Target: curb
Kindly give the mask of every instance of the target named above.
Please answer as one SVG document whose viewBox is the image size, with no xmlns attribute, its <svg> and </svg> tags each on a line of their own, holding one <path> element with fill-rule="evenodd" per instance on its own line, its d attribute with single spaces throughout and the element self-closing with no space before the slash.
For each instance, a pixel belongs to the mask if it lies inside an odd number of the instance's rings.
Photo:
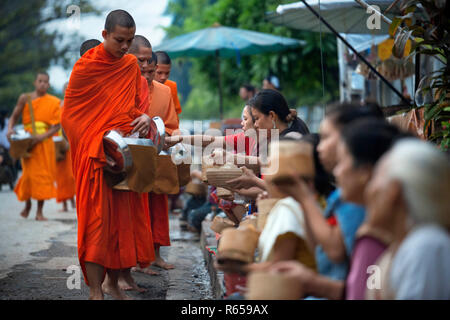
<svg viewBox="0 0 450 320">
<path fill-rule="evenodd" d="M 225 294 L 224 279 L 223 272 L 216 270 L 214 266 L 214 263 L 216 259 L 216 256 L 207 250 L 205 246 L 210 246 L 217 247 L 217 241 L 215 237 L 215 234 L 210 228 L 212 222 L 205 219 L 202 223 L 201 236 L 200 241 L 201 247 L 206 265 L 210 278 L 211 285 L 213 293 L 215 299 L 222 300 Z"/>
</svg>

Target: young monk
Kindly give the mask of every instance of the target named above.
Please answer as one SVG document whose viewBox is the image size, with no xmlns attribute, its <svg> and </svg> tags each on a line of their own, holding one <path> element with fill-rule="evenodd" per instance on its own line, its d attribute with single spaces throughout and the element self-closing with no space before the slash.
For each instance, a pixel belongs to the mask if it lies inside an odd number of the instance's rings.
<svg viewBox="0 0 450 320">
<path fill-rule="evenodd" d="M 96 39 L 91 39 L 89 40 L 84 41 L 80 47 L 80 57 L 84 55 L 84 53 L 88 51 L 88 50 L 97 46 L 102 42 Z"/>
<path fill-rule="evenodd" d="M 170 88 L 154 80 L 157 61 L 156 55 L 152 52 L 152 58 L 144 75 L 146 78 L 150 93 L 149 98 L 150 103 L 148 115 L 152 118 L 158 115 L 164 121 L 166 133 L 170 136 L 178 127 L 178 119 L 176 113 L 175 108 L 171 94 Z M 162 194 L 149 193 L 150 218 L 156 258 L 153 265 L 167 270 L 175 267 L 165 261 L 160 254 L 160 246 L 170 246 L 169 229 L 168 202 L 168 195 Z M 138 268 L 137 271 L 143 271 Z"/>
<path fill-rule="evenodd" d="M 36 220 L 41 221 L 47 220 L 43 214 L 43 209 L 44 201 L 56 197 L 56 191 L 54 183 L 55 179 L 55 168 L 56 164 L 54 143 L 51 138 L 60 128 L 60 101 L 57 97 L 47 94 L 49 86 L 49 75 L 45 72 L 39 72 L 36 76 L 34 84 L 35 88 L 34 92 L 21 94 L 15 107 L 8 123 L 8 139 L 14 132 L 14 126 L 21 115 L 25 130 L 31 133 L 33 133 L 33 125 L 36 131 L 33 140 L 33 146 L 30 152 L 30 156 L 21 160 L 23 172 L 14 190 L 19 201 L 26 201 L 25 209 L 20 213 L 22 217 L 27 218 L 31 209 L 31 199 L 39 200 L 36 215 Z M 30 111 L 31 106 L 34 119 L 34 125 Z"/>
<path fill-rule="evenodd" d="M 64 159 L 56 162 L 56 183 L 57 187 L 56 192 L 56 198 L 57 202 L 63 202 L 63 207 L 62 212 L 67 212 L 68 210 L 67 201 L 71 201 L 72 209 L 76 209 L 75 200 L 75 179 L 72 171 L 71 154 L 70 149 L 66 153 Z M 63 95 L 64 97 L 68 83 L 65 83 L 63 89 Z M 63 130 L 59 130 L 58 136 L 63 136 L 62 131 Z M 64 99 L 61 102 L 61 107 L 63 107 Z"/>
<path fill-rule="evenodd" d="M 158 63 L 157 63 L 155 75 L 155 80 L 169 87 L 171 90 L 173 102 L 174 102 L 178 120 L 179 122 L 179 115 L 182 111 L 178 96 L 177 89 L 177 83 L 173 81 L 168 79 L 170 75 L 171 69 L 171 60 L 169 56 L 166 52 L 162 51 L 156 51 L 155 54 L 156 54 Z M 178 200 L 181 194 L 181 190 L 178 194 L 173 195 L 169 195 L 169 210 L 173 212 L 178 209 L 182 209 L 182 207 L 177 206 Z"/>
<path fill-rule="evenodd" d="M 137 193 L 114 190 L 107 185 L 103 171 L 107 163 L 103 147 L 103 137 L 106 132 L 116 129 L 127 135 L 138 132 L 141 137 L 148 136 L 151 119 L 137 108 L 140 104 L 140 72 L 135 56 L 126 54 L 134 38 L 136 26 L 134 20 L 125 10 L 115 10 L 108 14 L 102 35 L 105 42 L 84 53 L 74 66 L 66 93 L 62 115 L 62 124 L 69 141 L 72 152 L 73 170 L 76 179 L 78 228 L 78 255 L 85 279 L 90 288 L 90 299 L 103 299 L 103 292 L 110 293 L 115 299 L 123 299 L 127 298 L 118 286 L 118 276 L 120 269 L 130 268 L 138 264 L 142 267 L 148 266 L 152 260 L 150 224 L 145 204 Z M 106 272 L 109 277 L 102 287 Z"/>
<path fill-rule="evenodd" d="M 149 109 L 149 92 L 146 78 L 142 74 L 144 74 L 148 68 L 149 61 L 151 60 L 152 54 L 152 48 L 150 43 L 143 35 L 135 35 L 134 41 L 127 52 L 136 56 L 141 73 L 141 91 L 140 100 L 141 100 L 140 111 L 148 113 Z M 144 290 L 134 285 L 134 282 L 127 281 L 127 279 L 132 279 L 131 272 L 130 274 L 131 269 L 125 269 L 120 272 L 119 279 L 119 285 L 122 290 L 136 290 L 140 292 Z M 149 268 L 141 268 L 138 266 L 132 269 L 134 270 L 138 270 L 151 275 L 159 275 Z M 148 194 L 143 194 L 144 200 L 148 208 Z M 147 216 L 149 220 L 151 215 L 147 208 Z M 153 248 L 153 237 L 149 245 Z"/>
<path fill-rule="evenodd" d="M 135 193 L 129 193 L 128 196 L 135 200 L 128 202 L 117 201 L 119 205 L 124 206 L 122 205 L 136 206 L 135 213 L 132 217 L 133 227 L 136 239 L 150 240 L 152 242 L 150 225 L 149 221 L 148 202 L 146 194 L 139 195 Z M 133 290 L 140 292 L 146 291 L 146 289 L 139 287 L 134 280 L 131 274 L 131 268 L 125 268 L 120 271 L 118 279 L 119 288 L 126 291 Z M 148 112 L 148 89 L 146 79 L 141 75 L 141 88 L 139 98 L 140 102 L 138 108 L 141 112 L 146 113 Z M 80 48 L 80 56 L 90 49 L 100 44 L 102 42 L 92 39 L 84 42 Z M 145 52 L 143 56 L 137 56 L 138 60 L 138 64 L 142 73 L 142 63 L 146 63 L 149 58 L 148 53 Z M 147 243 L 143 246 L 148 248 L 143 252 L 150 250 L 150 258 L 152 262 L 154 259 L 153 243 Z M 136 38 L 141 36 L 135 36 L 132 45 L 129 49 L 130 53 L 135 43 L 141 40 Z M 110 279 L 107 274 L 103 283 L 106 287 L 110 283 Z M 121 197 L 125 191 L 121 191 L 117 196 Z M 113 190 L 114 194 L 119 191 Z M 150 236 L 147 235 L 150 230 Z M 141 223 L 141 221 L 145 221 L 145 223 Z"/>
<path fill-rule="evenodd" d="M 157 59 L 157 64 L 155 76 L 155 80 L 167 86 L 171 89 L 172 98 L 175 105 L 177 116 L 177 118 L 182 111 L 178 96 L 177 89 L 177 83 L 173 81 L 168 79 L 170 75 L 171 69 L 171 60 L 169 56 L 166 52 L 162 51 L 155 52 Z"/>
</svg>

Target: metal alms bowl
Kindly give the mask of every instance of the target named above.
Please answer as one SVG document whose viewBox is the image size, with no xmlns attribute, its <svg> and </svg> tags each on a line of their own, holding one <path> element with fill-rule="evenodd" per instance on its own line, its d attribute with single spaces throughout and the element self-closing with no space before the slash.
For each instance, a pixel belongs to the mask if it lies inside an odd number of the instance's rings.
<svg viewBox="0 0 450 320">
<path fill-rule="evenodd" d="M 111 130 L 106 133 L 103 138 L 103 143 L 106 156 L 115 164 L 107 166 L 109 170 L 115 173 L 119 173 L 126 172 L 132 167 L 132 158 L 131 151 L 127 143 L 120 133 L 115 130 Z"/>
<path fill-rule="evenodd" d="M 165 138 L 165 126 L 163 121 L 160 117 L 156 116 L 157 117 L 153 117 L 151 122 L 150 129 L 150 138 L 153 142 L 157 149 L 158 154 L 160 153 L 164 146 Z"/>
</svg>

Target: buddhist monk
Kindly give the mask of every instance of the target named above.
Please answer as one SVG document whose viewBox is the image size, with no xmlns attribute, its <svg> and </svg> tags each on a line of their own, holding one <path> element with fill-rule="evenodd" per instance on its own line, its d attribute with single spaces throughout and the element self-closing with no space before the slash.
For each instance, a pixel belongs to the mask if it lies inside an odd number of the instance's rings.
<svg viewBox="0 0 450 320">
<path fill-rule="evenodd" d="M 76 182 L 76 196 L 78 224 L 78 255 L 85 279 L 90 289 L 90 299 L 104 299 L 104 291 L 117 299 L 128 298 L 118 286 L 118 277 L 120 270 L 130 268 L 138 264 L 142 267 L 148 266 L 153 259 L 153 252 L 148 244 L 152 241 L 147 210 L 146 217 L 134 213 L 145 208 L 145 202 L 137 203 L 133 193 L 114 190 L 107 184 L 104 174 L 104 169 L 108 164 L 103 147 L 103 135 L 114 128 L 126 135 L 138 133 L 140 137 L 147 137 L 150 126 L 150 117 L 138 109 L 140 96 L 141 75 L 135 56 L 126 54 L 134 38 L 136 26 L 134 20 L 129 13 L 123 10 L 114 10 L 108 14 L 102 34 L 103 43 L 87 51 L 74 65 L 66 92 L 62 116 L 62 126 L 69 141 L 72 154 L 72 164 Z M 147 227 L 135 229 L 136 221 Z M 109 280 L 101 286 L 107 272 Z"/>
<path fill-rule="evenodd" d="M 58 203 L 63 202 L 63 207 L 62 212 L 67 212 L 68 210 L 67 201 L 70 201 L 73 209 L 76 207 L 74 198 L 75 194 L 75 179 L 73 175 L 70 148 L 66 153 L 64 159 L 56 162 L 56 199 Z M 68 83 L 65 83 L 63 87 L 63 96 L 65 95 L 65 91 L 67 87 Z M 62 131 L 63 130 L 59 130 L 58 136 L 63 136 Z M 64 100 L 62 100 L 60 106 L 63 107 Z"/>
<path fill-rule="evenodd" d="M 170 135 L 177 129 L 179 125 L 177 116 L 171 93 L 170 88 L 154 80 L 157 62 L 157 56 L 152 51 L 152 58 L 144 75 L 146 78 L 150 93 L 149 97 L 150 105 L 148 114 L 152 118 L 158 115 L 164 121 L 166 133 Z M 169 227 L 168 202 L 168 196 L 164 194 L 156 194 L 151 192 L 148 197 L 150 209 L 152 232 L 156 258 L 152 265 L 165 269 L 174 269 L 173 265 L 167 263 L 160 255 L 160 246 L 170 246 Z"/>
<path fill-rule="evenodd" d="M 21 115 L 25 130 L 31 133 L 35 127 L 35 134 L 33 137 L 33 142 L 29 157 L 22 158 L 21 161 L 23 172 L 14 190 L 19 201 L 26 201 L 25 209 L 20 213 L 22 217 L 27 218 L 31 209 L 31 199 L 39 200 L 36 215 L 36 220 L 41 221 L 47 220 L 43 214 L 43 209 L 44 201 L 56 197 L 55 180 L 55 168 L 56 164 L 54 143 L 52 137 L 60 128 L 60 99 L 47 93 L 49 86 L 49 75 L 45 72 L 38 72 L 36 76 L 34 84 L 35 90 L 30 93 L 25 93 L 21 94 L 11 116 L 8 125 L 8 138 L 15 132 L 13 128 Z M 31 99 L 31 106 L 28 104 Z M 30 107 L 32 111 L 30 114 Z"/>
<path fill-rule="evenodd" d="M 171 60 L 168 54 L 164 51 L 156 51 L 155 53 L 157 57 L 157 65 L 155 75 L 155 80 L 167 86 L 171 89 L 172 97 L 175 105 L 177 116 L 179 122 L 179 115 L 182 111 L 182 110 L 178 96 L 177 88 L 177 84 L 175 81 L 169 80 L 171 69 Z M 182 205 L 180 207 L 178 200 L 181 194 L 181 190 L 180 193 L 171 195 L 168 196 L 169 204 L 169 210 L 173 213 L 177 211 L 181 211 Z M 173 133 L 177 135 L 177 132 Z"/>
<path fill-rule="evenodd" d="M 158 63 L 157 64 L 155 76 L 155 80 L 159 82 L 168 86 L 171 90 L 173 100 L 175 105 L 177 116 L 182 112 L 182 109 L 179 101 L 177 89 L 177 83 L 169 79 L 170 74 L 171 70 L 171 60 L 169 56 L 166 52 L 162 51 L 156 51 L 155 54 L 156 54 Z"/>
<path fill-rule="evenodd" d="M 80 47 L 80 58 L 86 52 L 90 49 L 95 47 L 102 43 L 99 40 L 95 39 L 90 39 L 85 41 L 84 41 Z"/>
</svg>

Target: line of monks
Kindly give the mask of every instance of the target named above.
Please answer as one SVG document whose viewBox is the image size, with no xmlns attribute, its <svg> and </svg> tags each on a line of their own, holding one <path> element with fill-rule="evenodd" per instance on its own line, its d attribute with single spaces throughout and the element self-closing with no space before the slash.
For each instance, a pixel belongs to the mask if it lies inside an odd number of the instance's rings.
<svg viewBox="0 0 450 320">
<path fill-rule="evenodd" d="M 108 14 L 102 34 L 104 41 L 90 40 L 83 43 L 80 49 L 80 58 L 74 65 L 65 93 L 63 102 L 46 92 L 49 86 L 49 76 L 45 72 L 37 74 L 34 92 L 20 96 L 9 123 L 8 134 L 12 135 L 14 126 L 21 114 L 25 129 L 31 132 L 31 120 L 28 99 L 31 98 L 31 105 L 36 131 L 30 156 L 22 159 L 23 173 L 14 190 L 19 201 L 26 201 L 26 206 L 20 215 L 27 217 L 31 208 L 31 199 L 38 200 L 37 220 L 45 220 L 42 211 L 44 201 L 55 197 L 54 178 L 56 171 L 58 185 L 68 185 L 71 178 L 75 187 L 78 228 L 78 254 L 85 281 L 90 288 L 90 299 L 104 299 L 104 292 L 118 299 L 128 299 L 123 290 L 144 290 L 137 286 L 132 277 L 131 269 L 151 274 L 157 274 L 148 267 L 152 264 L 165 269 L 175 268 L 160 257 L 160 246 L 170 246 L 168 207 L 168 196 L 163 194 L 140 194 L 129 191 L 115 190 L 108 186 L 102 172 L 107 163 L 103 145 L 103 135 L 110 130 L 119 130 L 126 135 L 137 133 L 143 138 L 149 135 L 151 118 L 158 116 L 163 119 L 167 135 L 171 135 L 179 129 L 179 114 L 181 110 L 175 82 L 168 80 L 172 63 L 165 52 L 154 53 L 150 43 L 144 36 L 135 35 L 136 25 L 130 14 L 123 10 L 115 10 Z M 65 161 L 56 168 L 54 143 L 51 137 L 60 132 L 61 126 L 71 147 Z M 62 200 L 72 199 L 66 195 L 60 195 Z M 58 188 L 63 193 L 72 194 L 63 188 Z"/>
</svg>

